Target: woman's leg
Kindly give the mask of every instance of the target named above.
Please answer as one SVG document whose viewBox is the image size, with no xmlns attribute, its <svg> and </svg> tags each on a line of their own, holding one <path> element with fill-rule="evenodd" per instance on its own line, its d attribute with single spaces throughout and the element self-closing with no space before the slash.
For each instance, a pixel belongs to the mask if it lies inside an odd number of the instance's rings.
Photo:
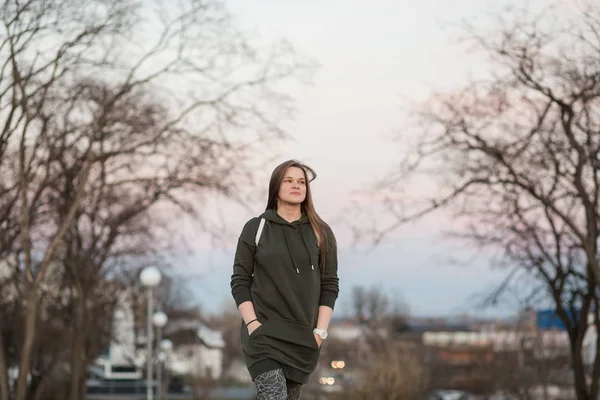
<svg viewBox="0 0 600 400">
<path fill-rule="evenodd" d="M 254 382 L 257 392 L 257 400 L 287 400 L 288 398 L 286 380 L 282 369 L 275 369 L 277 370 L 268 371 L 257 376 Z"/>
<path fill-rule="evenodd" d="M 287 391 L 287 395 L 289 400 L 300 400 L 301 395 L 304 385 L 293 381 L 288 380 L 286 381 Z"/>
</svg>

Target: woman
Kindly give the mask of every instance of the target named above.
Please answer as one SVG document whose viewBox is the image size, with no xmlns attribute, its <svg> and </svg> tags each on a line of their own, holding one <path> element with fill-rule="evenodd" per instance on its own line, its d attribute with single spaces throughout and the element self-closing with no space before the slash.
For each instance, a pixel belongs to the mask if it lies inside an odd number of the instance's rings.
<svg viewBox="0 0 600 400">
<path fill-rule="evenodd" d="M 245 224 L 238 241 L 231 280 L 231 290 L 243 320 L 241 328 L 241 341 L 246 365 L 257 388 L 257 400 L 299 399 L 303 386 L 316 367 L 321 345 L 325 339 L 339 289 L 337 271 L 337 253 L 335 237 L 327 224 L 319 217 L 314 208 L 309 183 L 317 176 L 311 168 L 295 160 L 291 160 L 281 164 L 273 171 L 269 185 L 269 195 L 266 211 L 259 217 L 252 219 Z"/>
</svg>

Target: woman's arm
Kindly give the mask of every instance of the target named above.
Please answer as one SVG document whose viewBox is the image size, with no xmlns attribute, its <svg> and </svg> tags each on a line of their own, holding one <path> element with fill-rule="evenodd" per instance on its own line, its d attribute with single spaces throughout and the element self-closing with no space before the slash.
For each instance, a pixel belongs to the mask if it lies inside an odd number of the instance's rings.
<svg viewBox="0 0 600 400">
<path fill-rule="evenodd" d="M 326 330 L 328 329 L 332 316 L 335 303 L 339 294 L 338 262 L 336 241 L 332 231 L 330 229 L 327 234 L 331 235 L 330 246 L 327 251 L 327 262 L 324 270 L 321 271 L 321 289 L 319 303 L 319 310 L 316 328 Z M 315 333 L 315 337 L 320 347 L 322 339 Z"/>
<path fill-rule="evenodd" d="M 316 328 L 324 330 L 328 330 L 329 325 L 333 314 L 333 309 L 328 306 L 319 306 L 318 318 Z M 323 341 L 320 336 L 315 333 L 314 335 L 317 342 L 320 348 Z"/>
<path fill-rule="evenodd" d="M 238 309 L 241 315 L 244 322 L 247 326 L 250 335 L 256 328 L 258 328 L 261 324 L 257 319 L 252 301 L 247 301 L 239 305 Z"/>
<path fill-rule="evenodd" d="M 250 333 L 260 325 L 259 321 L 250 322 L 257 319 L 252 301 L 251 290 L 254 269 L 255 249 L 252 232 L 256 231 L 258 222 L 253 219 L 248 222 L 244 227 L 239 239 L 234 259 L 233 272 L 231 279 L 231 291 L 242 318 L 247 326 Z"/>
</svg>

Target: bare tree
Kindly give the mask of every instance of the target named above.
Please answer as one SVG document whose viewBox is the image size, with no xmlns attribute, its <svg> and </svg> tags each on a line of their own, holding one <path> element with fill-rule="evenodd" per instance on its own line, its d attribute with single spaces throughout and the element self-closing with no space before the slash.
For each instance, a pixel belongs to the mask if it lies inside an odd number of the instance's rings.
<svg viewBox="0 0 600 400">
<path fill-rule="evenodd" d="M 264 50 L 251 45 L 235 30 L 219 0 L 182 0 L 172 4 L 119 0 L 78 2 L 69 0 L 59 2 L 6 0 L 0 5 L 3 33 L 0 37 L 0 53 L 4 61 L 0 73 L 0 165 L 3 172 L 0 187 L 0 257 L 11 260 L 24 305 L 23 337 L 18 364 L 19 375 L 15 396 L 17 400 L 27 398 L 27 380 L 37 336 L 42 289 L 52 268 L 65 252 L 70 252 L 74 287 L 82 288 L 82 282 L 98 282 L 97 277 L 79 275 L 81 263 L 93 271 L 99 270 L 110 253 L 121 223 L 138 218 L 153 204 L 166 198 L 191 213 L 196 209 L 188 191 L 216 192 L 235 198 L 240 177 L 251 181 L 252 175 L 247 167 L 259 145 L 284 134 L 278 123 L 290 112 L 290 100 L 276 85 L 304 70 L 287 45 Z M 106 214 L 106 196 L 86 209 L 84 199 L 91 194 L 114 195 L 105 187 L 119 187 L 119 198 L 132 200 L 114 213 Z M 0 346 L 0 395 L 8 399 L 5 346 Z M 76 399 L 79 385 L 74 382 L 71 397 Z"/>
<path fill-rule="evenodd" d="M 596 358 L 589 377 L 582 358 L 583 337 L 588 328 L 588 314 L 598 328 L 600 261 L 598 249 L 600 234 L 600 113 L 600 10 L 594 2 L 588 2 L 580 8 L 565 10 L 564 2 L 537 13 L 514 6 L 483 19 L 486 29 L 466 23 L 466 34 L 474 48 L 481 50 L 490 62 L 490 72 L 487 77 L 474 81 L 459 91 L 433 96 L 417 113 L 418 134 L 409 154 L 377 188 L 393 218 L 391 225 L 374 227 L 375 242 L 404 224 L 442 209 L 450 210 L 459 222 L 454 234 L 488 249 L 496 250 L 501 258 L 516 271 L 508 279 L 530 275 L 538 283 L 529 296 L 531 300 L 550 299 L 567 329 L 571 345 L 574 380 L 578 399 L 597 399 L 600 373 L 600 354 Z M 408 200 L 400 195 L 409 180 L 420 175 L 437 180 L 436 194 L 429 198 Z"/>
<path fill-rule="evenodd" d="M 388 342 L 386 348 L 377 350 L 369 353 L 366 359 L 361 360 L 358 364 L 362 366 L 357 373 L 360 377 L 358 384 L 347 387 L 346 389 L 333 398 L 358 400 L 375 398 L 379 399 L 394 400 L 425 399 L 428 382 L 428 374 L 423 361 L 420 347 L 401 342 Z"/>
<path fill-rule="evenodd" d="M 360 322 L 368 321 L 371 324 L 378 324 L 387 316 L 389 309 L 389 297 L 379 286 L 373 286 L 370 288 L 366 288 L 362 286 L 354 286 L 352 289 L 352 300 L 355 311 L 355 318 Z"/>
<path fill-rule="evenodd" d="M 387 295 L 378 287 L 372 287 L 368 293 L 366 307 L 368 311 L 369 319 L 375 323 L 382 320 L 389 310 L 389 299 Z"/>
<path fill-rule="evenodd" d="M 222 332 L 225 345 L 223 348 L 223 370 L 227 371 L 234 361 L 239 358 L 243 351 L 241 346 L 240 337 L 240 330 L 241 324 L 238 310 L 231 306 L 230 302 L 222 303 L 219 313 L 205 318 L 207 322 L 212 329 L 216 329 Z"/>
<path fill-rule="evenodd" d="M 390 296 L 379 286 L 375 285 L 370 287 L 356 286 L 352 288 L 353 295 L 352 300 L 356 312 L 355 319 L 362 326 L 361 343 L 357 345 L 358 353 L 363 354 L 361 349 L 365 349 L 367 354 L 371 352 L 385 352 L 388 347 L 395 345 L 395 342 L 399 335 L 408 329 L 408 305 L 397 295 L 391 300 Z"/>
<path fill-rule="evenodd" d="M 406 320 L 409 311 L 406 302 L 397 294 L 392 298 L 385 292 L 381 286 L 376 285 L 368 287 L 357 285 L 352 288 L 352 302 L 355 314 L 354 317 L 359 322 L 367 322 L 369 326 L 380 327 L 400 319 Z"/>
<path fill-rule="evenodd" d="M 89 361 L 84 352 L 84 341 L 88 334 L 88 312 L 89 296 L 103 282 L 108 273 L 116 274 L 113 268 L 116 259 L 142 257 L 150 260 L 171 243 L 160 243 L 159 234 L 170 223 L 152 211 L 158 206 L 178 207 L 189 213 L 197 211 L 189 202 L 209 189 L 225 194 L 233 187 L 228 182 L 228 173 L 218 167 L 219 158 L 228 156 L 229 150 L 225 144 L 212 143 L 210 148 L 205 148 L 200 137 L 197 143 L 181 128 L 168 132 L 160 132 L 169 121 L 162 108 L 157 104 L 150 103 L 137 93 L 122 98 L 117 107 L 106 113 L 107 131 L 112 133 L 102 144 L 108 148 L 118 149 L 118 142 L 131 141 L 125 152 L 116 149 L 105 161 L 99 161 L 86 186 L 86 201 L 80 204 L 70 228 L 63 239 L 67 248 L 64 266 L 69 277 L 77 306 L 75 310 L 71 399 L 81 398 L 84 386 L 82 376 Z M 59 153 L 61 175 L 52 194 L 55 198 L 50 204 L 57 209 L 54 215 L 60 215 L 73 198 L 73 181 L 84 156 L 70 151 Z M 100 108 L 104 97 L 111 90 L 93 85 L 87 95 L 96 108 Z M 190 151 L 177 155 L 176 141 L 186 146 Z M 166 138 L 146 143 L 145 137 L 162 136 Z M 173 152 L 169 160 L 159 161 L 168 150 Z M 135 145 L 134 137 L 144 138 L 141 143 Z M 154 159 L 157 164 L 149 166 L 147 158 Z"/>
<path fill-rule="evenodd" d="M 354 310 L 356 320 L 360 322 L 366 320 L 367 317 L 366 314 L 367 296 L 365 288 L 361 286 L 354 286 L 352 289 L 352 302 Z"/>
<path fill-rule="evenodd" d="M 51 268 L 50 273 L 41 287 L 39 302 L 39 316 L 36 323 L 38 332 L 34 345 L 27 394 L 30 399 L 68 399 L 68 379 L 71 375 L 68 368 L 73 351 L 73 344 L 77 336 L 73 329 L 75 320 L 74 305 L 76 299 L 71 288 L 70 280 L 66 280 L 63 271 L 59 268 Z M 112 321 L 116 304 L 123 287 L 120 282 L 107 280 L 102 284 L 97 286 L 94 292 L 88 293 L 88 303 L 86 313 L 89 323 L 85 340 L 85 354 L 94 359 L 106 348 L 112 336 Z M 6 346 L 7 364 L 13 366 L 18 364 L 18 359 L 22 350 L 24 331 L 24 310 L 17 297 L 5 296 L 2 311 L 2 325 L 1 330 Z M 2 294 L 18 293 L 19 287 L 13 283 L 4 287 L 6 291 Z"/>
</svg>

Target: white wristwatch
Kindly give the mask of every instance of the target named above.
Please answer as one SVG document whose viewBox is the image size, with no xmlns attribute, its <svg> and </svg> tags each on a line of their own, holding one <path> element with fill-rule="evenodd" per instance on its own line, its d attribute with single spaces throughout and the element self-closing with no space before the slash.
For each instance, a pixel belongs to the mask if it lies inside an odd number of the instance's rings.
<svg viewBox="0 0 600 400">
<path fill-rule="evenodd" d="M 326 330 L 315 328 L 314 330 L 313 328 L 313 333 L 317 334 L 323 340 L 325 340 L 327 338 L 328 334 L 327 330 Z"/>
</svg>

